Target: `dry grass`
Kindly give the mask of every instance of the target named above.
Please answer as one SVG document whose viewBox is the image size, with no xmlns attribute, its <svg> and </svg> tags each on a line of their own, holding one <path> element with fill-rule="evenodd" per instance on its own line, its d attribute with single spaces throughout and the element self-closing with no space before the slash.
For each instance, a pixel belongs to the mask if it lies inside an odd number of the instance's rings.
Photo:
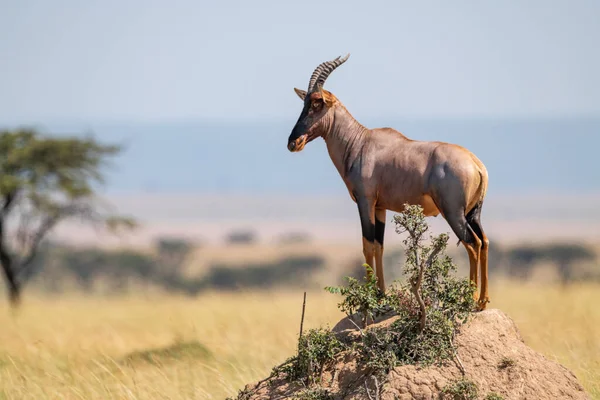
<svg viewBox="0 0 600 400">
<path fill-rule="evenodd" d="M 302 293 L 272 292 L 271 293 L 207 294 L 195 299 L 162 296 L 109 299 L 73 297 L 48 301 L 40 298 L 28 298 L 19 315 L 13 318 L 7 308 L 0 309 L 0 399 L 222 399 L 237 392 L 243 385 L 265 377 L 273 366 L 293 353 L 298 332 L 302 298 Z M 593 397 L 600 399 L 600 306 L 600 287 L 591 285 L 574 286 L 565 290 L 549 287 L 542 288 L 520 284 L 499 283 L 493 290 L 493 307 L 500 308 L 513 317 L 529 345 L 573 370 Z M 308 294 L 305 329 L 337 322 L 341 315 L 336 307 L 337 297 L 323 292 Z"/>
</svg>

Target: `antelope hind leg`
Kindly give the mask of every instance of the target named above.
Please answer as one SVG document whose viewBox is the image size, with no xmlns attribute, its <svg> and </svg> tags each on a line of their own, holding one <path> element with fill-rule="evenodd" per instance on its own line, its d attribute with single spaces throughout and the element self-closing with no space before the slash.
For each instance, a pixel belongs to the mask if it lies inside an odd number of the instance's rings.
<svg viewBox="0 0 600 400">
<path fill-rule="evenodd" d="M 452 229 L 466 249 L 468 254 L 470 266 L 470 281 L 474 283 L 476 288 L 478 288 L 478 272 L 480 253 L 482 242 L 468 223 L 463 210 L 456 212 L 442 213 Z M 473 295 L 474 300 L 478 301 L 479 299 L 477 292 L 475 291 Z"/>
<path fill-rule="evenodd" d="M 480 219 L 482 208 L 482 203 L 478 203 L 468 214 L 466 218 L 468 223 L 472 230 L 477 236 L 481 243 L 481 246 L 479 256 L 479 265 L 478 265 L 481 278 L 480 291 L 478 299 L 478 307 L 480 310 L 484 310 L 489 302 L 488 283 L 488 257 L 489 241 L 482 227 Z"/>
<path fill-rule="evenodd" d="M 462 242 L 467 251 L 469 260 L 470 268 L 470 281 L 475 285 L 476 289 L 473 294 L 473 299 L 478 302 L 479 296 L 477 291 L 478 283 L 478 277 L 479 257 L 480 251 L 478 246 L 464 242 Z"/>
</svg>

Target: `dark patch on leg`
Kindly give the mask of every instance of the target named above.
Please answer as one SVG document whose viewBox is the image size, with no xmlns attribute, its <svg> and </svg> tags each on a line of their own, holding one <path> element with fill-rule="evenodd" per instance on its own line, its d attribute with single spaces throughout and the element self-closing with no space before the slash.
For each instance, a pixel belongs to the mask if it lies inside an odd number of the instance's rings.
<svg viewBox="0 0 600 400">
<path fill-rule="evenodd" d="M 480 218 L 482 206 L 482 203 L 477 203 L 473 209 L 467 214 L 466 218 L 467 222 L 479 239 L 483 242 L 484 240 L 484 235 L 482 227 L 481 228 Z"/>
<path fill-rule="evenodd" d="M 385 222 L 380 221 L 377 219 L 375 219 L 375 235 L 374 239 L 380 244 L 383 245 L 384 241 L 385 229 Z"/>
<path fill-rule="evenodd" d="M 375 239 L 376 228 L 374 223 L 371 220 L 371 216 L 368 208 L 364 206 L 361 207 L 361 204 L 358 204 L 360 220 L 361 224 L 362 235 L 368 242 L 373 243 Z"/>
<path fill-rule="evenodd" d="M 366 222 L 362 224 L 362 235 L 368 242 L 373 243 L 375 239 L 375 225 L 371 223 L 367 220 Z"/>
<path fill-rule="evenodd" d="M 446 214 L 445 218 L 448 223 L 453 231 L 460 241 L 464 242 L 473 246 L 476 242 L 475 235 L 472 229 L 469 229 L 470 227 L 462 211 L 459 215 L 453 214 Z"/>
<path fill-rule="evenodd" d="M 385 227 L 386 209 L 376 208 L 375 213 L 375 239 L 383 248 L 384 241 Z"/>
</svg>

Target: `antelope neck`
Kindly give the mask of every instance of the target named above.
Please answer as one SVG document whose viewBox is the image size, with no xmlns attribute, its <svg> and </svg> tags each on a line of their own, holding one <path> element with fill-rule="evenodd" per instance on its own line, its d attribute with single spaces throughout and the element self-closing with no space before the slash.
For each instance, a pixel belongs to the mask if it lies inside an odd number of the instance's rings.
<svg viewBox="0 0 600 400">
<path fill-rule="evenodd" d="M 330 127 L 325 135 L 323 135 L 330 157 L 339 173 L 344 177 L 357 160 L 361 157 L 368 136 L 369 130 L 358 122 L 343 106 L 338 106 L 333 116 Z"/>
</svg>

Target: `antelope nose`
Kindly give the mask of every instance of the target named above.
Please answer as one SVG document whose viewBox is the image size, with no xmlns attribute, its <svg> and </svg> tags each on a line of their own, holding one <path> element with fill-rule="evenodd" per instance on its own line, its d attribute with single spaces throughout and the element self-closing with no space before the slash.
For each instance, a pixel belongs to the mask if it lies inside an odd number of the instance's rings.
<svg viewBox="0 0 600 400">
<path fill-rule="evenodd" d="M 288 146 L 287 146 L 289 151 L 293 151 L 296 147 L 296 142 L 294 141 L 290 141 L 289 143 L 288 141 Z"/>
</svg>

